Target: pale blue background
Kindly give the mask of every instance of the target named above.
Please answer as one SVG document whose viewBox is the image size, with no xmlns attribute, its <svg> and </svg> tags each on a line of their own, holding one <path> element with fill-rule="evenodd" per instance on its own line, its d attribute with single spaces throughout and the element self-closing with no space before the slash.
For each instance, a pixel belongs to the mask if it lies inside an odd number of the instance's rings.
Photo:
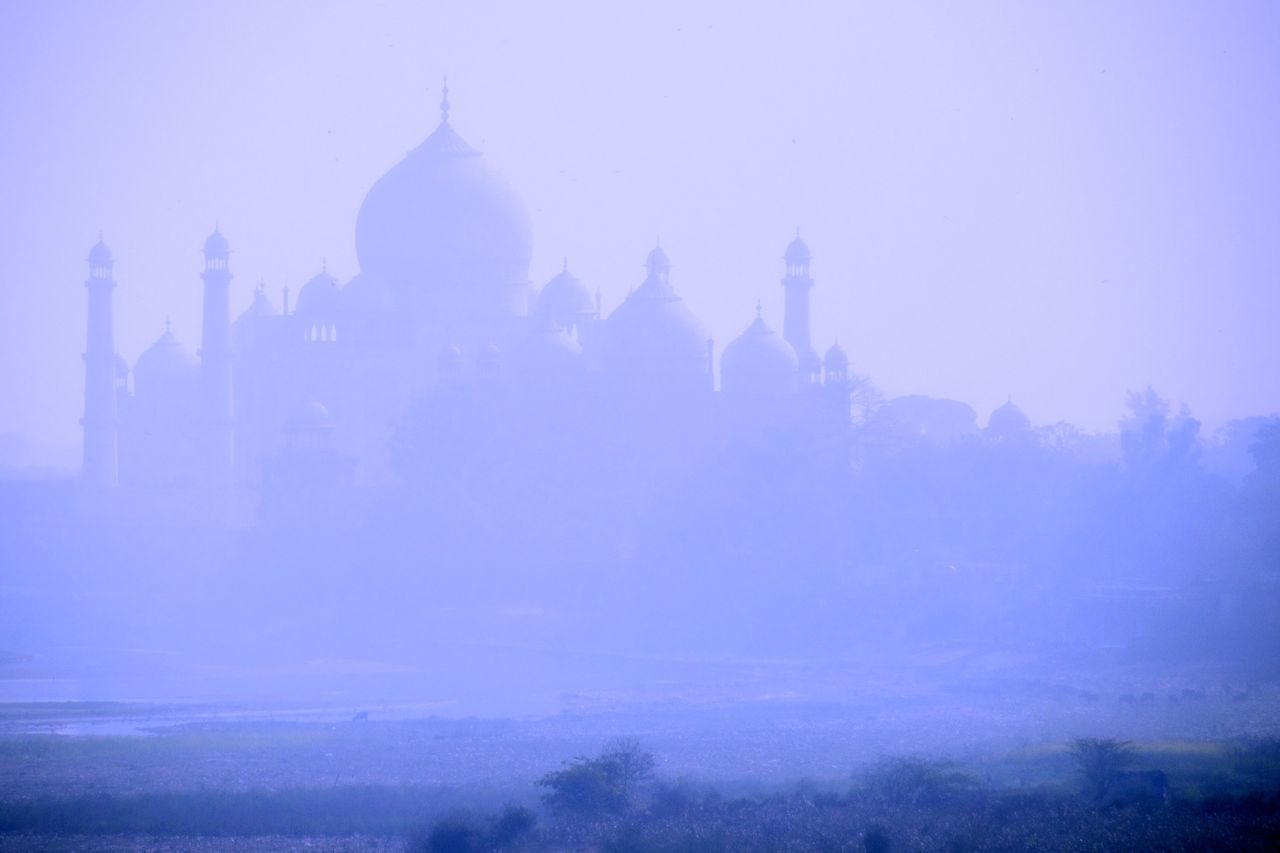
<svg viewBox="0 0 1280 853">
<path fill-rule="evenodd" d="M 450 72 L 455 126 L 508 176 L 528 203 L 536 226 L 535 284 L 552 276 L 566 251 L 576 272 L 601 289 L 607 311 L 641 280 L 643 257 L 658 234 L 674 260 L 673 282 L 723 345 L 749 323 L 757 297 L 777 325 L 781 321 L 780 252 L 798 224 L 815 253 L 815 339 L 822 348 L 837 335 L 856 363 L 890 394 L 921 393 L 964 399 L 984 414 L 1011 394 L 1038 424 L 1066 419 L 1093 430 L 1110 430 L 1122 413 L 1125 390 L 1152 384 L 1214 427 L 1229 418 L 1280 410 L 1280 139 L 1280 7 L 1273 3 L 693 4 L 683 3 L 51 3 L 9 0 L 0 9 L 0 432 L 28 435 L 29 461 L 71 466 L 78 463 L 86 253 L 101 228 L 117 256 L 117 346 L 130 361 L 161 332 L 166 313 L 188 344 L 198 338 L 200 245 L 217 218 L 232 242 L 236 311 L 263 275 L 275 299 L 284 284 L 296 290 L 322 263 L 344 280 L 355 273 L 354 216 L 368 186 L 436 125 L 440 74 Z"/>
</svg>

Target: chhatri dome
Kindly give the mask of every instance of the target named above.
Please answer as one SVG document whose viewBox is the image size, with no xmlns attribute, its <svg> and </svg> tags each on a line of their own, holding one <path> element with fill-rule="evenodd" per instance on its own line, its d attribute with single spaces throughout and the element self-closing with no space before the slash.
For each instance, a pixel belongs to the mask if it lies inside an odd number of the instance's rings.
<svg viewBox="0 0 1280 853">
<path fill-rule="evenodd" d="M 229 243 L 216 223 L 214 232 L 209 235 L 205 242 L 203 250 L 204 254 L 210 258 L 224 258 L 228 256 L 230 252 Z"/>
<path fill-rule="evenodd" d="M 1025 414 L 1021 408 L 1014 404 L 1011 399 L 993 411 L 989 417 L 985 432 L 988 437 L 999 439 L 1013 439 L 1029 434 L 1033 428 L 1029 417 Z"/>
<path fill-rule="evenodd" d="M 102 267 L 110 268 L 113 263 L 113 257 L 111 252 L 100 235 L 98 242 L 91 249 L 87 259 L 90 266 L 95 268 Z"/>
<path fill-rule="evenodd" d="M 264 282 L 260 281 L 255 287 L 252 302 L 239 316 L 233 325 L 233 329 L 239 325 L 252 322 L 257 319 L 262 318 L 279 316 L 280 312 L 267 296 Z"/>
<path fill-rule="evenodd" d="M 746 330 L 726 347 L 721 358 L 721 388 L 726 394 L 784 393 L 796 390 L 799 362 L 793 347 L 763 321 L 759 303 L 756 318 Z"/>
<path fill-rule="evenodd" d="M 670 263 L 664 250 L 658 247 L 650 252 L 646 262 L 647 278 L 608 318 L 606 325 L 606 363 L 616 375 L 636 381 L 661 383 L 673 388 L 710 387 L 708 336 L 693 313 L 672 287 L 669 279 Z"/>
<path fill-rule="evenodd" d="M 305 283 L 299 293 L 295 313 L 300 316 L 320 318 L 331 320 L 337 315 L 340 296 L 340 289 L 336 278 L 327 272 L 327 264 L 322 263 L 322 270 Z"/>
<path fill-rule="evenodd" d="M 173 335 L 166 320 L 166 328 L 163 334 L 138 357 L 133 370 L 136 392 L 143 396 L 168 390 L 187 381 L 199 372 L 200 363 L 194 354 Z"/>
<path fill-rule="evenodd" d="M 844 370 L 848 368 L 850 363 L 848 355 L 838 342 L 834 342 L 824 355 L 823 366 L 827 371 Z"/>
<path fill-rule="evenodd" d="M 538 310 L 543 319 L 556 326 L 567 329 L 580 324 L 585 319 L 595 315 L 595 304 L 592 295 L 584 283 L 569 271 L 566 258 L 563 270 L 549 281 L 538 296 Z"/>
<path fill-rule="evenodd" d="M 800 238 L 798 228 L 796 235 L 787 247 L 784 253 L 784 260 L 789 263 L 802 263 L 809 262 L 812 258 L 808 245 Z"/>
<path fill-rule="evenodd" d="M 530 218 L 522 202 L 499 175 L 490 169 L 483 155 L 462 139 L 450 124 L 447 80 L 439 125 L 430 136 L 374 184 L 364 200 L 356 223 L 356 247 L 361 272 L 382 279 L 410 303 L 434 307 L 502 304 L 505 313 L 525 313 L 516 296 L 506 300 L 490 295 L 480 296 L 467 292 L 479 289 L 524 294 L 532 251 Z"/>
</svg>

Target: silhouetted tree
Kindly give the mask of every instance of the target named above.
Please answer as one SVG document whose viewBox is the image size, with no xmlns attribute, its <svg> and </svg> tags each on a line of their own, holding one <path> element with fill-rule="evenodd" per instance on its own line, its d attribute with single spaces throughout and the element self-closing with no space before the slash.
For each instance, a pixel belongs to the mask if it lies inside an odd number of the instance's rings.
<svg viewBox="0 0 1280 853">
<path fill-rule="evenodd" d="M 550 790 L 543 796 L 543 801 L 557 813 L 587 816 L 622 813 L 631 806 L 637 785 L 651 777 L 655 762 L 652 753 L 643 749 L 635 739 L 621 739 L 606 746 L 596 758 L 579 757 L 568 763 L 561 769 L 546 774 L 535 783 Z"/>
<path fill-rule="evenodd" d="M 1077 768 L 1083 780 L 1085 793 L 1093 799 L 1101 800 L 1136 757 L 1130 742 L 1111 739 L 1081 738 L 1072 741 L 1068 746 L 1068 751 L 1077 763 Z"/>
<path fill-rule="evenodd" d="M 432 829 L 427 839 L 426 850 L 430 853 L 478 853 L 483 849 L 484 837 L 481 829 L 465 818 L 448 818 L 436 824 Z"/>
<path fill-rule="evenodd" d="M 489 835 L 492 842 L 499 846 L 508 846 L 515 842 L 521 837 L 532 831 L 536 823 L 536 816 L 528 809 L 520 806 L 508 805 L 494 822 Z"/>
<path fill-rule="evenodd" d="M 853 426 L 860 429 L 866 426 L 884 403 L 884 394 L 867 375 L 853 373 L 848 376 L 848 385 L 850 404 L 850 415 Z"/>
<path fill-rule="evenodd" d="M 1280 418 L 1271 418 L 1257 428 L 1248 450 L 1254 462 L 1254 479 L 1274 486 L 1280 486 Z"/>
<path fill-rule="evenodd" d="M 1169 403 L 1158 395 L 1153 387 L 1149 386 L 1141 392 L 1129 392 L 1127 396 L 1128 415 L 1121 423 L 1121 446 L 1125 462 L 1132 471 L 1163 470 L 1183 465 L 1193 460 L 1196 451 L 1200 427 L 1200 422 L 1191 416 L 1187 406 L 1181 406 L 1176 415 L 1171 415 Z"/>
</svg>

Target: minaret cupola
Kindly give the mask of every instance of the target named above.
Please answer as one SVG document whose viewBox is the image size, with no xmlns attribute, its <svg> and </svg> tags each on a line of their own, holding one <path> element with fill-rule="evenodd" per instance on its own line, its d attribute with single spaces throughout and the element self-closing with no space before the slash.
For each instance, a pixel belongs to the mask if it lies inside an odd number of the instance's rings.
<svg viewBox="0 0 1280 853">
<path fill-rule="evenodd" d="M 785 273 L 782 283 L 785 293 L 785 305 L 783 329 L 783 337 L 791 345 L 799 360 L 799 378 L 801 386 L 815 386 L 820 380 L 821 363 L 811 345 L 810 294 L 813 284 L 810 271 L 811 254 L 807 244 L 801 239 L 797 228 L 795 237 L 784 251 Z"/>
</svg>

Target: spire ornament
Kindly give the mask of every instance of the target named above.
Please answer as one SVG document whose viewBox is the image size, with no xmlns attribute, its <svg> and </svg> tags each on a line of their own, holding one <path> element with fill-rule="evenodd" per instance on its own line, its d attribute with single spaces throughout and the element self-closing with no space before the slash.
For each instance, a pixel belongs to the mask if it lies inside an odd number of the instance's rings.
<svg viewBox="0 0 1280 853">
<path fill-rule="evenodd" d="M 447 74 L 445 74 L 443 80 L 442 93 L 442 97 L 440 105 L 441 117 L 441 123 L 447 123 L 449 119 L 450 105 L 448 98 L 448 81 Z"/>
</svg>

